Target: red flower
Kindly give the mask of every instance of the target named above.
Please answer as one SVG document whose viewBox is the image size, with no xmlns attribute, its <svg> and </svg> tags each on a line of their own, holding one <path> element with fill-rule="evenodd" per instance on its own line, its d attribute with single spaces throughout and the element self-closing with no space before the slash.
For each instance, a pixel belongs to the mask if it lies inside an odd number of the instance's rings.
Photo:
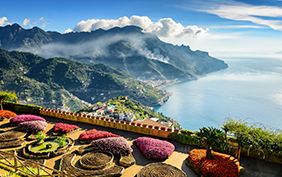
<svg viewBox="0 0 282 177">
<path fill-rule="evenodd" d="M 81 133 L 79 137 L 81 141 L 82 140 L 85 141 L 94 140 L 102 138 L 113 137 L 119 137 L 121 136 L 105 131 L 100 131 L 95 129 L 91 129 L 91 130 Z"/>
<path fill-rule="evenodd" d="M 75 130 L 78 129 L 79 129 L 79 127 L 75 125 L 73 125 L 62 123 L 58 123 L 54 128 L 54 132 L 65 134 Z"/>
<path fill-rule="evenodd" d="M 211 177 L 238 177 L 239 175 L 239 168 L 240 166 L 238 160 L 233 157 L 229 155 L 216 152 L 212 151 L 212 152 L 214 159 L 207 159 L 206 156 L 206 150 L 200 149 L 195 149 L 189 152 L 191 153 L 187 159 L 190 165 L 193 166 L 197 173 L 198 173 L 204 177 L 208 176 Z"/>
<path fill-rule="evenodd" d="M 0 110 L 0 120 L 12 118 L 10 117 L 13 117 L 17 115 L 13 112 L 8 110 Z"/>
</svg>

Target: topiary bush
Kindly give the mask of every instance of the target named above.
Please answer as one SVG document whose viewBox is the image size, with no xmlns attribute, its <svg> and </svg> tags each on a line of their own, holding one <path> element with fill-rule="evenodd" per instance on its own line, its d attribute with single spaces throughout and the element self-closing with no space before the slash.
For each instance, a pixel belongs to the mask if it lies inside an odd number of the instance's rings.
<svg viewBox="0 0 282 177">
<path fill-rule="evenodd" d="M 90 143 L 93 147 L 101 150 L 108 151 L 112 152 L 114 154 L 118 154 L 127 155 L 134 151 L 133 150 L 130 146 L 125 138 L 121 137 L 111 137 L 107 138 L 103 138 L 95 140 Z"/>
<path fill-rule="evenodd" d="M 80 134 L 79 139 L 83 141 L 90 141 L 102 138 L 113 137 L 121 137 L 118 135 L 114 134 L 110 132 L 104 131 L 100 131 L 95 129 L 91 129 L 91 130 L 84 132 Z"/>
<path fill-rule="evenodd" d="M 0 110 L 0 122 L 2 120 L 11 118 L 16 116 L 16 113 L 13 112 L 8 110 Z"/>
<path fill-rule="evenodd" d="M 58 123 L 54 128 L 54 132 L 57 133 L 66 134 L 78 129 L 79 129 L 81 128 L 75 125 L 72 125 L 64 123 Z"/>
<path fill-rule="evenodd" d="M 142 152 L 147 158 L 160 159 L 165 159 L 169 157 L 173 152 L 175 148 L 173 144 L 169 142 L 162 140 L 146 137 L 139 137 L 135 142 Z"/>
<path fill-rule="evenodd" d="M 36 133 L 41 131 L 45 131 L 47 127 L 47 122 L 38 120 L 34 120 L 36 121 L 32 121 L 22 122 L 18 124 L 18 127 L 22 128 L 24 131 L 29 132 Z"/>
<path fill-rule="evenodd" d="M 24 115 L 19 115 L 14 117 L 10 119 L 10 123 L 14 125 L 17 125 L 23 122 L 32 121 L 41 121 L 46 122 L 46 121 L 43 117 L 27 114 L 22 114 Z"/>
</svg>

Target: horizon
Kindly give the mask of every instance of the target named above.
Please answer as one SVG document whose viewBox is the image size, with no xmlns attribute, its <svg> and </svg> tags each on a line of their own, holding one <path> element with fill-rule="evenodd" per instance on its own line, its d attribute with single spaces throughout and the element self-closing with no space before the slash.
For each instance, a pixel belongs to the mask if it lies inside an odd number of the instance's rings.
<svg viewBox="0 0 282 177">
<path fill-rule="evenodd" d="M 171 0 L 162 1 L 158 0 L 154 1 L 115 1 L 99 2 L 86 0 L 82 2 L 74 1 L 70 2 L 62 1 L 51 1 L 47 4 L 36 1 L 20 1 L 19 0 L 2 2 L 0 9 L 2 13 L 0 17 L 0 26 L 16 23 L 26 29 L 36 26 L 46 31 L 56 31 L 61 33 L 87 31 L 92 31 L 101 28 L 106 30 L 115 27 L 123 27 L 129 25 L 133 25 L 141 27 L 146 32 L 156 34 L 162 41 L 178 45 L 188 45 L 193 50 L 207 51 L 213 57 L 222 59 L 230 57 L 276 57 L 280 58 L 282 55 L 282 41 L 278 39 L 282 36 L 282 1 L 278 0 L 268 1 L 264 0 L 254 1 L 245 0 L 241 1 L 234 1 L 214 0 L 207 2 L 203 1 L 181 0 L 176 2 Z"/>
</svg>

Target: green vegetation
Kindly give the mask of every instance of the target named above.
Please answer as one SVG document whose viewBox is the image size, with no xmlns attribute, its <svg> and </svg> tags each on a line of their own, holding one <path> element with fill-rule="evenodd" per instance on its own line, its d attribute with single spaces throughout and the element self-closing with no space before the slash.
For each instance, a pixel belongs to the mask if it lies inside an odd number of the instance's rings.
<svg viewBox="0 0 282 177">
<path fill-rule="evenodd" d="M 43 131 L 39 131 L 36 136 L 36 141 L 39 142 L 43 141 L 46 136 L 46 135 Z"/>
<path fill-rule="evenodd" d="M 59 145 L 59 147 L 63 147 L 67 144 L 67 140 L 66 135 L 64 135 L 60 137 L 57 137 L 54 141 L 58 143 Z"/>
<path fill-rule="evenodd" d="M 11 102 L 7 101 L 2 102 L 4 103 L 4 108 L 7 109 L 12 110 L 18 112 L 33 114 L 38 115 L 39 113 L 39 108 L 43 108 L 40 106 L 27 104 L 19 103 L 17 103 Z"/>
<path fill-rule="evenodd" d="M 86 64 L 62 58 L 56 58 L 46 59 L 30 53 L 20 52 L 15 51 L 11 52 L 1 49 L 0 50 L 0 89 L 5 90 L 13 90 L 18 96 L 18 100 L 31 104 L 39 105 L 46 108 L 57 109 L 62 109 L 77 110 L 86 106 L 81 100 L 91 103 L 99 101 L 105 101 L 111 98 L 122 95 L 126 95 L 131 98 L 135 99 L 148 106 L 155 106 L 160 104 L 163 98 L 166 98 L 168 94 L 166 92 L 147 85 L 138 81 L 134 78 L 121 70 L 102 64 Z"/>
<path fill-rule="evenodd" d="M 1 91 L 0 89 L 0 96 L 1 110 L 3 110 L 3 105 L 2 104 L 4 100 L 11 100 L 16 99 L 17 96 L 14 92 L 10 91 L 11 92 L 5 91 Z"/>
<path fill-rule="evenodd" d="M 141 120 L 148 117 L 149 118 L 159 118 L 159 121 L 166 122 L 172 122 L 176 128 L 180 129 L 181 127 L 179 123 L 175 121 L 174 121 L 169 117 L 166 116 L 161 113 L 159 113 L 143 105 L 139 102 L 133 99 L 129 99 L 125 96 L 118 96 L 120 97 L 115 97 L 105 102 L 106 105 L 109 106 L 113 105 L 115 106 L 114 111 L 114 113 L 125 113 L 127 112 L 134 113 L 136 118 Z M 76 112 L 78 113 L 85 112 L 93 112 L 92 107 L 88 107 L 80 110 Z M 102 103 L 100 102 L 95 103 L 98 105 Z"/>
<path fill-rule="evenodd" d="M 204 144 L 206 148 L 206 157 L 209 159 L 213 159 L 213 157 L 211 151 L 211 146 L 219 139 L 224 137 L 224 136 L 223 132 L 219 129 L 217 129 L 213 127 L 207 127 L 209 128 L 204 127 L 202 128 L 201 128 L 199 132 L 196 133 L 197 137 L 199 138 L 203 145 Z"/>
<path fill-rule="evenodd" d="M 247 150 L 247 156 L 251 152 L 258 155 L 262 155 L 262 159 L 266 159 L 270 156 L 282 156 L 282 137 L 281 130 L 275 130 L 272 128 L 268 128 L 262 125 L 258 126 L 259 125 L 249 123 L 245 120 L 238 119 L 226 118 L 224 123 L 221 128 L 224 132 L 219 129 L 212 128 L 208 128 L 204 127 L 198 131 L 194 132 L 194 135 L 191 131 L 185 130 L 181 130 L 181 133 L 170 133 L 168 138 L 179 142 L 185 144 L 196 146 L 209 149 L 208 144 L 213 149 L 217 151 L 227 153 L 227 154 L 231 152 L 231 143 L 237 143 L 238 145 L 237 151 L 235 157 L 240 160 L 241 149 L 244 148 Z M 226 137 L 229 132 L 230 137 Z"/>
<path fill-rule="evenodd" d="M 204 143 L 203 142 L 202 138 L 197 136 L 198 131 L 195 132 L 191 134 L 190 133 L 188 134 L 184 132 L 186 131 L 180 131 L 184 133 L 175 133 L 173 132 L 168 135 L 169 140 L 170 139 L 181 143 L 199 147 L 203 148 L 207 148 L 206 144 Z M 212 149 L 221 152 L 229 153 L 232 147 L 221 138 L 214 138 L 214 142 L 211 142 L 210 144 L 210 148 L 208 149 Z M 205 128 L 204 126 L 202 129 Z M 187 130 L 190 132 L 192 131 Z M 221 134 L 220 137 L 222 136 Z"/>
<path fill-rule="evenodd" d="M 263 126 L 263 125 L 259 126 L 255 124 L 250 124 L 243 120 L 237 119 L 239 120 L 228 118 L 224 122 L 223 126 L 227 129 L 229 133 L 233 134 L 236 138 L 237 144 L 238 142 L 239 147 L 237 151 L 236 156 L 239 160 L 241 148 L 246 147 L 248 147 L 248 150 L 256 151 L 259 154 L 263 153 L 263 159 L 265 159 L 267 153 L 268 154 L 275 154 L 282 155 L 282 134 L 278 131 L 273 130 Z"/>
</svg>

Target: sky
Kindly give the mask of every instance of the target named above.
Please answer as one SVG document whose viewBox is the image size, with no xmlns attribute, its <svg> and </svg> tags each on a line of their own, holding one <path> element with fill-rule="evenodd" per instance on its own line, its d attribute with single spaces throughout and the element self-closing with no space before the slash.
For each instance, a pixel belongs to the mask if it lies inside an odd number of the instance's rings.
<svg viewBox="0 0 282 177">
<path fill-rule="evenodd" d="M 71 32 L 90 31 L 101 28 L 106 30 L 116 26 L 121 27 L 128 25 L 136 25 L 141 27 L 143 31 L 155 34 L 162 40 L 177 45 L 189 45 L 192 50 L 200 50 L 209 52 L 211 56 L 222 59 L 232 57 L 271 57 L 282 58 L 282 0 L 208 0 L 117 0 L 82 0 L 78 1 L 70 0 L 66 1 L 62 0 L 37 1 L 25 0 L 0 1 L 0 26 L 5 26 L 10 24 L 17 23 L 26 29 L 36 26 L 41 28 L 46 31 L 57 31 L 63 33 Z"/>
</svg>

